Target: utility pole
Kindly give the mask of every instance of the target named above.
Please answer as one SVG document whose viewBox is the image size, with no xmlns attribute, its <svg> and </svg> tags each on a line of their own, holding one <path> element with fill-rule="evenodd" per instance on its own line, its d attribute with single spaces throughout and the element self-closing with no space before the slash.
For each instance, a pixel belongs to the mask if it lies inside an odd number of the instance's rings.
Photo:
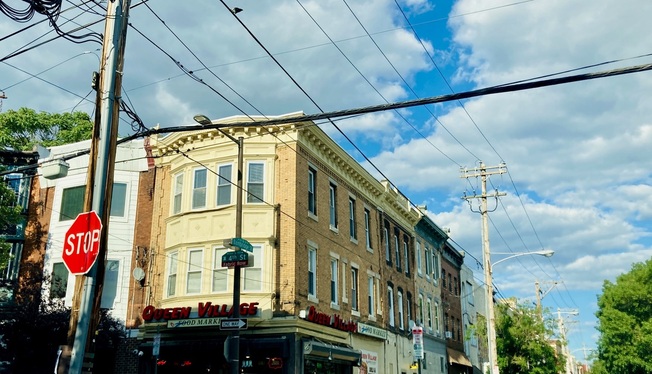
<svg viewBox="0 0 652 374">
<path fill-rule="evenodd" d="M 495 330 L 495 313 L 493 299 L 492 268 L 490 256 L 490 249 L 488 231 L 488 211 L 487 197 L 492 197 L 497 198 L 506 194 L 496 191 L 490 195 L 487 194 L 487 176 L 495 174 L 502 174 L 506 172 L 506 167 L 504 163 L 493 167 L 486 167 L 483 162 L 480 162 L 480 167 L 469 170 L 465 168 L 461 169 L 462 178 L 480 177 L 482 190 L 481 195 L 466 196 L 462 197 L 467 200 L 479 198 L 481 203 L 479 212 L 482 218 L 482 237 L 483 257 L 485 281 L 488 346 L 488 352 L 490 363 L 490 374 L 499 374 L 499 370 L 497 358 L 496 331 Z"/>
<path fill-rule="evenodd" d="M 559 283 L 556 281 L 551 282 L 552 286 L 546 291 L 541 291 L 540 284 L 538 280 L 536 280 L 535 283 L 535 290 L 537 303 L 536 304 L 536 309 L 538 314 L 541 319 L 543 318 L 543 314 L 541 301 L 543 297 L 544 297 Z"/>
<path fill-rule="evenodd" d="M 71 313 L 71 328 L 74 324 L 74 338 L 69 373 L 74 374 L 81 373 L 84 365 L 85 354 L 91 351 L 98 316 L 103 284 L 111 201 L 118 127 L 119 100 L 121 89 L 121 77 L 123 69 L 128 13 L 131 0 L 112 0 L 107 3 L 107 10 L 102 57 L 100 64 L 100 84 L 97 96 L 99 109 L 96 113 L 96 118 L 91 146 L 92 150 L 89 160 L 89 174 L 87 180 L 86 207 L 90 201 L 90 209 L 95 211 L 101 218 L 103 225 L 98 260 L 84 277 L 77 277 L 76 290 L 80 288 L 81 294 L 77 296 L 72 309 L 78 312 L 76 325 L 72 322 L 76 313 Z"/>
</svg>

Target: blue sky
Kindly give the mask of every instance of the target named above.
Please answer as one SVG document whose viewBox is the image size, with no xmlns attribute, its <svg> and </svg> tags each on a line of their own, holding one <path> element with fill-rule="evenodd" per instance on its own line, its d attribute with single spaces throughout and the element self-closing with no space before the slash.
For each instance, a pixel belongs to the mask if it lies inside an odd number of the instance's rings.
<svg viewBox="0 0 652 374">
<path fill-rule="evenodd" d="M 214 119 L 243 113 L 273 115 L 299 111 L 309 114 L 435 96 L 501 84 L 612 61 L 598 67 L 576 70 L 576 74 L 649 63 L 652 43 L 647 36 L 652 3 L 646 1 L 582 0 L 464 0 L 454 1 L 400 0 L 233 0 L 188 3 L 150 2 L 131 10 L 123 78 L 124 98 L 148 127 L 193 124 L 192 116 L 200 112 Z M 415 204 L 426 205 L 434 222 L 451 230 L 451 237 L 468 255 L 468 266 L 477 271 L 473 257 L 481 259 L 480 216 L 460 197 L 480 192 L 479 180 L 461 178 L 460 167 L 493 166 L 505 161 L 508 173 L 491 177 L 489 189 L 506 193 L 489 216 L 492 253 L 552 249 L 557 252 L 550 258 L 524 256 L 503 262 L 494 269 L 495 283 L 503 295 L 532 303 L 537 279 L 547 293 L 542 304 L 553 312 L 579 309 L 579 317 L 568 316 L 570 350 L 583 360 L 582 347 L 594 348 L 596 299 L 604 283 L 651 257 L 652 195 L 649 148 L 652 143 L 651 103 L 646 94 L 652 87 L 650 72 L 378 113 L 335 122 L 371 162 L 367 162 L 330 123 L 321 127 L 378 177 L 374 165 Z M 6 94 L 1 110 L 28 107 L 45 112 L 91 111 L 90 73 L 98 68 L 99 44 L 91 42 L 77 44 L 61 38 L 36 46 L 56 35 L 38 13 L 29 23 L 17 23 L 0 15 L 0 89 Z M 75 7 L 67 1 L 57 22 L 64 31 L 102 18 L 99 6 Z M 289 74 L 275 63 L 224 5 L 244 9 L 237 16 Z M 36 47 L 9 59 L 3 58 L 26 47 Z M 103 21 L 89 29 L 103 33 Z M 125 121 L 120 134 L 133 132 Z M 184 74 L 175 61 L 193 74 Z M 494 262 L 506 255 L 493 255 Z"/>
</svg>

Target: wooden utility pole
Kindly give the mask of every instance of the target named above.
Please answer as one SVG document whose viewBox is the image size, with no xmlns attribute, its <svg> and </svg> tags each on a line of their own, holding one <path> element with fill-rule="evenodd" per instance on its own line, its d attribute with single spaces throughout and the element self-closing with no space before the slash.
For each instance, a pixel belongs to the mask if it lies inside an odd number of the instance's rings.
<svg viewBox="0 0 652 374">
<path fill-rule="evenodd" d="M 96 98 L 96 115 L 91 146 L 85 204 L 85 209 L 96 211 L 101 218 L 103 225 L 98 260 L 86 275 L 77 277 L 75 287 L 76 294 L 73 303 L 69 333 L 69 341 L 73 337 L 69 374 L 81 373 L 85 364 L 92 367 L 93 356 L 92 351 L 92 343 L 99 316 L 99 309 L 103 285 L 106 256 L 114 169 L 118 127 L 119 100 L 121 89 L 121 78 L 123 69 L 128 13 L 131 0 L 113 0 L 108 2 L 102 56 L 100 63 L 99 86 Z"/>
<path fill-rule="evenodd" d="M 494 174 L 502 174 L 506 172 L 505 164 L 501 163 L 499 166 L 491 167 L 486 167 L 483 162 L 480 162 L 480 167 L 470 170 L 465 168 L 461 170 L 461 178 L 481 177 L 482 191 L 481 195 L 467 196 L 463 198 L 467 200 L 479 198 L 481 202 L 480 208 L 478 212 L 482 214 L 482 230 L 483 264 L 485 276 L 486 305 L 487 321 L 488 349 L 490 364 L 490 374 L 499 374 L 499 370 L 497 358 L 497 353 L 495 323 L 495 314 L 493 300 L 492 267 L 490 257 L 490 251 L 488 231 L 488 212 L 487 197 L 494 197 L 497 198 L 506 194 L 497 191 L 490 195 L 487 194 L 487 176 Z"/>
</svg>

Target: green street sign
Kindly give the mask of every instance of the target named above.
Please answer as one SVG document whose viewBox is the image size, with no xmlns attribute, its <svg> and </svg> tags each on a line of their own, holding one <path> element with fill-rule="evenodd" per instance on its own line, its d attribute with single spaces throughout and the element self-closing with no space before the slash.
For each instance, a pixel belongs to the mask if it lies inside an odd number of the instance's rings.
<svg viewBox="0 0 652 374">
<path fill-rule="evenodd" d="M 236 247 L 251 253 L 253 253 L 253 247 L 251 243 L 250 243 L 246 240 L 238 237 L 230 239 L 229 247 Z"/>
<path fill-rule="evenodd" d="M 245 267 L 249 266 L 249 253 L 244 251 L 239 250 L 237 251 L 230 251 L 226 253 L 222 256 L 222 262 L 221 266 L 231 268 L 238 266 L 239 267 Z"/>
</svg>

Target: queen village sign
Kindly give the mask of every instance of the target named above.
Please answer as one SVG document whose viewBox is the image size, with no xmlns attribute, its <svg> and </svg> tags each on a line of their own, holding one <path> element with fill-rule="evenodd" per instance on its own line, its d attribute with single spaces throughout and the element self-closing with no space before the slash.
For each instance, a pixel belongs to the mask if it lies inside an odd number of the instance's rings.
<svg viewBox="0 0 652 374">
<path fill-rule="evenodd" d="M 168 323 L 168 327 L 183 327 L 206 326 L 220 325 L 220 317 L 231 317 L 233 314 L 233 306 L 229 307 L 225 304 L 219 305 L 220 304 L 213 305 L 210 301 L 205 303 L 203 302 L 198 303 L 196 310 L 196 316 L 194 315 L 192 307 L 182 307 L 156 308 L 151 305 L 144 308 L 142 313 L 142 317 L 145 322 L 153 322 L 164 321 Z M 244 318 L 257 315 L 258 311 L 258 302 L 240 303 L 239 308 L 240 316 Z"/>
<path fill-rule="evenodd" d="M 333 315 L 325 314 L 327 313 L 318 312 L 314 306 L 310 306 L 307 314 L 305 317 L 305 319 L 311 322 L 330 327 L 343 331 L 350 332 L 357 332 L 357 323 L 351 320 L 347 321 L 343 319 L 337 314 Z"/>
</svg>

